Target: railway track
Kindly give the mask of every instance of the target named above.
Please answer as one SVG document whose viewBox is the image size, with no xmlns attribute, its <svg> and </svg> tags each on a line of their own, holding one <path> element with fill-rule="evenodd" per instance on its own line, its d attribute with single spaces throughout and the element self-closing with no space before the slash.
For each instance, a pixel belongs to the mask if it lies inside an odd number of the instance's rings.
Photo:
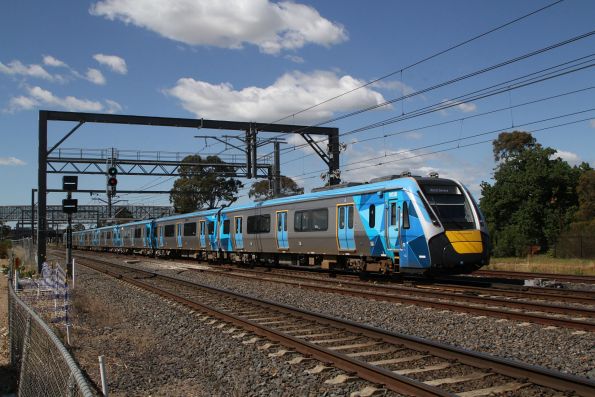
<svg viewBox="0 0 595 397">
<path fill-rule="evenodd" d="M 522 321 L 532 322 L 544 325 L 570 328 L 587 331 L 595 331 L 595 310 L 591 308 L 556 305 L 540 302 L 515 301 L 499 297 L 477 296 L 467 294 L 397 286 L 373 285 L 367 283 L 354 281 L 325 279 L 299 276 L 290 273 L 286 275 L 262 271 L 233 269 L 227 271 L 204 269 L 199 270 L 190 268 L 187 270 L 194 271 L 209 272 L 226 276 L 261 281 L 267 281 L 295 286 L 299 288 L 363 297 L 363 298 L 408 304 L 412 304 L 439 309 L 443 309 Z M 581 303 L 595 304 L 595 299 L 585 299 Z M 539 299 L 543 299 L 543 295 L 539 295 Z M 523 310 L 524 312 L 514 311 Z"/>
<path fill-rule="evenodd" d="M 438 291 L 433 285 L 412 287 L 400 285 L 372 284 L 360 281 L 351 276 L 342 276 L 338 279 L 318 277 L 309 273 L 300 275 L 299 272 L 273 269 L 263 270 L 245 269 L 233 267 L 223 267 L 224 271 L 217 269 L 201 269 L 200 271 L 209 272 L 231 277 L 261 281 L 266 281 L 290 285 L 300 288 L 360 297 L 368 299 L 378 300 L 429 307 L 436 309 L 470 313 L 481 316 L 488 316 L 510 320 L 595 332 L 595 298 L 592 293 L 580 293 L 576 295 L 569 295 L 554 293 L 549 290 L 512 291 L 504 289 L 451 286 L 441 286 Z M 570 306 L 550 303 L 551 301 L 582 305 L 580 306 Z M 143 262 L 160 262 L 143 258 Z M 192 268 L 186 268 L 191 271 L 197 271 Z"/>
<path fill-rule="evenodd" d="M 595 284 L 595 276 L 579 276 L 559 274 L 547 273 L 516 272 L 506 271 L 497 271 L 479 270 L 472 273 L 473 276 L 518 279 L 544 279 L 562 281 L 576 283 Z"/>
<path fill-rule="evenodd" d="M 79 263 L 188 306 L 204 314 L 203 320 L 213 317 L 234 327 L 240 327 L 284 346 L 277 354 L 282 354 L 284 349 L 290 349 L 295 352 L 292 362 L 298 362 L 309 357 L 327 363 L 372 382 L 382 384 L 389 389 L 403 394 L 423 396 L 447 396 L 458 395 L 466 397 L 511 393 L 518 395 L 554 395 L 561 391 L 587 396 L 595 394 L 595 383 L 590 380 L 469 351 L 417 338 L 399 334 L 266 301 L 151 272 L 131 268 L 102 259 L 79 257 Z"/>
</svg>

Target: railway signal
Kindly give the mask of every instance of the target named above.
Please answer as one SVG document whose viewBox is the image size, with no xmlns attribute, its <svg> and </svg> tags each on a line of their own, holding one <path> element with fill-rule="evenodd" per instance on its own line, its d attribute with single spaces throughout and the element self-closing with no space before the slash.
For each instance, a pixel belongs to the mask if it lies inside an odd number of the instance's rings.
<svg viewBox="0 0 595 397">
<path fill-rule="evenodd" d="M 117 179 L 118 170 L 116 166 L 113 165 L 108 168 L 107 175 L 107 194 L 113 197 L 116 193 L 116 187 L 118 182 Z"/>
</svg>

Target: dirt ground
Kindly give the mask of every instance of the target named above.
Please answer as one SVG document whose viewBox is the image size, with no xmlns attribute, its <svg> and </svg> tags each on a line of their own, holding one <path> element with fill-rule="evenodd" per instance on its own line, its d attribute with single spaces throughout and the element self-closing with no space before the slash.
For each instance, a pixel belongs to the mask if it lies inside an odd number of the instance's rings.
<svg viewBox="0 0 595 397">
<path fill-rule="evenodd" d="M 9 356 L 8 321 L 8 297 L 7 276 L 3 274 L 0 274 L 0 396 L 9 396 L 16 391 L 16 374 L 10 369 L 9 362 Z M 6 260 L 0 260 L 0 268 L 6 264 Z"/>
</svg>

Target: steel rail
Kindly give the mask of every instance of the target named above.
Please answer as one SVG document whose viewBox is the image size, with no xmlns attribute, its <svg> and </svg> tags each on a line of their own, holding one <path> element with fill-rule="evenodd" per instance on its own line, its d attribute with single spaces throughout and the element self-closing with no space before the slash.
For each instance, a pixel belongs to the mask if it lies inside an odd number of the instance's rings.
<svg viewBox="0 0 595 397">
<path fill-rule="evenodd" d="M 410 378 L 396 374 L 391 371 L 354 359 L 338 352 L 333 352 L 311 343 L 274 330 L 270 328 L 191 300 L 185 298 L 154 286 L 138 279 L 110 271 L 88 263 L 81 263 L 84 265 L 139 287 L 180 303 L 226 322 L 239 326 L 256 334 L 282 344 L 301 353 L 312 357 L 322 362 L 331 363 L 338 368 L 348 372 L 357 373 L 362 379 L 381 384 L 396 392 L 419 396 L 454 396 L 454 394 L 446 392 L 436 387 L 428 385 Z M 253 304 L 248 297 L 237 295 L 236 297 Z M 192 288 L 200 287 L 204 288 L 205 286 L 189 283 Z M 134 269 L 135 272 L 152 273 Z M 219 293 L 226 293 L 222 290 L 215 290 Z M 112 266 L 120 267 L 122 266 L 109 263 Z M 183 281 L 173 278 L 178 282 Z M 166 277 L 156 275 L 160 278 Z"/>
<path fill-rule="evenodd" d="M 213 271 L 213 272 L 227 276 L 263 281 L 268 281 L 297 286 L 299 288 L 355 296 L 369 299 L 382 300 L 386 301 L 420 305 L 437 309 L 443 309 L 489 316 L 514 320 L 527 321 L 539 324 L 551 326 L 555 326 L 595 332 L 595 322 L 570 319 L 559 318 L 529 313 L 521 313 L 493 308 L 487 307 L 479 307 L 455 303 L 442 302 L 419 297 L 417 298 L 367 291 L 359 291 L 352 289 L 334 287 L 284 280 L 277 280 L 237 274 Z M 575 309 L 572 308 L 568 310 L 582 315 L 586 313 L 592 316 L 594 311 L 591 309 Z M 523 305 L 517 302 L 513 302 L 519 307 L 536 309 L 535 305 L 527 304 Z M 552 306 L 560 309 L 559 313 L 564 313 L 563 307 Z M 319 280 L 311 280 L 316 283 Z"/>
<path fill-rule="evenodd" d="M 548 326 L 554 326 L 575 329 L 585 331 L 595 332 L 595 322 L 576 319 L 560 318 L 532 313 L 522 313 L 484 306 L 480 307 L 452 302 L 445 302 L 419 297 L 412 297 L 369 291 L 363 291 L 345 288 L 324 286 L 312 284 L 318 282 L 334 282 L 334 280 L 324 280 L 291 275 L 292 280 L 267 279 L 206 269 L 200 271 L 207 271 L 232 277 L 274 282 L 297 286 L 300 288 L 360 297 L 367 299 L 371 299 L 418 305 L 443 310 L 448 310 L 519 321 L 525 321 Z M 482 297 L 476 297 L 444 292 L 424 291 L 406 292 L 400 288 L 399 292 L 403 292 L 408 295 L 425 295 L 445 299 L 465 300 L 469 302 L 485 305 L 502 304 L 506 307 L 561 314 L 591 317 L 595 316 L 595 310 L 584 308 L 575 308 L 557 305 L 509 301 L 505 299 Z M 352 281 L 336 282 L 371 288 L 364 283 Z M 385 287 L 377 285 L 373 287 L 392 289 L 405 287 Z M 309 283 L 296 282 L 295 279 L 307 280 Z M 256 272 L 251 269 L 246 272 Z M 188 270 L 197 270 L 188 267 Z"/>
<path fill-rule="evenodd" d="M 249 269 L 243 269 L 225 268 L 232 271 L 259 274 L 268 274 L 272 276 L 287 277 L 295 280 L 314 281 L 321 281 L 321 282 L 365 287 L 392 292 L 396 291 L 405 293 L 411 295 L 428 295 L 433 296 L 441 294 L 446 298 L 453 297 L 458 297 L 465 298 L 476 303 L 483 303 L 487 300 L 499 302 L 499 298 L 484 297 L 458 294 L 445 291 L 433 291 L 432 287 L 409 287 L 397 285 L 374 284 L 358 281 L 317 278 L 297 275 L 293 273 L 282 273 Z M 560 295 L 547 292 L 519 292 L 502 289 L 469 287 L 450 286 L 444 289 L 457 289 L 463 292 L 471 291 L 483 294 L 489 294 L 521 298 L 525 299 L 554 300 L 591 305 L 595 305 L 595 292 L 588 296 L 576 296 Z M 557 313 L 566 313 L 567 306 L 538 303 L 533 303 L 537 305 L 545 305 L 545 307 L 552 307 L 552 312 Z M 576 312 L 577 315 L 595 315 L 595 310 L 588 310 L 581 312 Z M 504 304 L 512 301 L 502 300 Z"/>
<path fill-rule="evenodd" d="M 519 279 L 531 279 L 540 278 L 581 283 L 595 284 L 595 276 L 582 276 L 563 274 L 545 273 L 518 272 L 491 270 L 477 270 L 470 275 L 473 275 L 485 277 L 497 277 Z"/>
<path fill-rule="evenodd" d="M 474 367 L 486 369 L 507 376 L 526 379 L 534 384 L 564 391 L 572 391 L 582 396 L 590 396 L 595 394 L 595 381 L 513 361 L 438 343 L 361 324 L 252 297 L 169 276 L 116 264 L 101 260 L 85 258 L 85 259 L 134 272 L 144 273 L 154 279 L 160 279 L 194 288 L 198 288 L 268 308 L 305 319 L 366 336 L 392 344 L 403 345 L 416 351 L 426 351 L 435 356 L 457 361 Z M 397 375 L 391 372 L 353 359 L 337 352 L 331 352 L 318 346 L 267 328 L 252 322 L 210 307 L 206 307 L 196 302 L 188 301 L 212 312 L 214 316 L 221 316 L 232 322 L 239 320 L 256 333 L 264 332 L 264 336 L 270 335 L 273 340 L 286 341 L 288 346 L 324 361 L 334 362 L 337 367 L 354 372 L 353 365 L 359 368 L 356 372 L 365 379 L 384 384 L 392 390 L 408 393 L 399 389 L 392 389 L 397 386 L 385 381 L 373 380 L 365 376 L 388 377 L 406 388 L 422 386 L 419 390 L 411 389 L 417 395 L 453 395 L 408 378 Z M 147 283 L 129 276 L 107 271 L 96 269 L 142 287 Z M 184 299 L 164 290 L 168 296 Z"/>
</svg>

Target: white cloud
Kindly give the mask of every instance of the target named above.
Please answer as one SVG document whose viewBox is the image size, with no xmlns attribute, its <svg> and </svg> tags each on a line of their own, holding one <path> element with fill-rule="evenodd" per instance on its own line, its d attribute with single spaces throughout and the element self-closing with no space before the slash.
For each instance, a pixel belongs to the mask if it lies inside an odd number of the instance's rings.
<svg viewBox="0 0 595 397">
<path fill-rule="evenodd" d="M 0 166 L 22 166 L 27 164 L 23 161 L 17 158 L 13 157 L 0 157 Z"/>
<path fill-rule="evenodd" d="M 551 157 L 555 158 L 559 158 L 558 157 L 567 162 L 572 166 L 579 165 L 582 161 L 579 155 L 569 151 L 557 150 L 557 152 Z"/>
<path fill-rule="evenodd" d="M 286 55 L 285 56 L 284 58 L 289 60 L 295 63 L 302 64 L 300 63 L 304 63 L 304 59 L 302 57 L 295 55 L 288 55 L 290 54 Z"/>
<path fill-rule="evenodd" d="M 0 72 L 10 75 L 20 75 L 24 76 L 31 77 L 41 78 L 46 80 L 53 81 L 54 77 L 45 70 L 42 66 L 35 64 L 25 65 L 21 62 L 17 60 L 14 60 L 6 65 L 0 62 Z"/>
<path fill-rule="evenodd" d="M 231 119 L 251 121 L 256 120 L 274 120 L 291 115 L 325 100 L 361 86 L 364 82 L 347 75 L 339 76 L 332 72 L 316 71 L 310 74 L 298 72 L 286 73 L 268 87 L 247 87 L 237 91 L 229 82 L 216 85 L 190 78 L 180 78 L 175 86 L 163 91 L 180 100 L 184 108 L 198 117 L 220 119 Z M 367 87 L 358 90 L 305 112 L 292 116 L 291 122 L 309 122 L 329 118 L 336 112 L 352 110 L 379 104 L 385 101 L 381 94 Z"/>
<path fill-rule="evenodd" d="M 99 63 L 108 67 L 115 72 L 123 75 L 127 74 L 127 66 L 126 61 L 122 58 L 118 56 L 112 55 L 96 54 L 92 57 Z"/>
<path fill-rule="evenodd" d="M 64 67 L 68 68 L 68 65 L 64 62 L 50 55 L 45 55 L 43 58 L 43 63 L 48 66 L 57 67 Z"/>
<path fill-rule="evenodd" d="M 105 105 L 98 101 L 94 101 L 86 99 L 82 99 L 72 96 L 60 97 L 56 96 L 51 92 L 40 87 L 27 87 L 28 95 L 11 98 L 9 102 L 9 107 L 4 111 L 12 112 L 22 110 L 27 110 L 43 106 L 48 106 L 63 109 L 70 111 L 99 112 L 107 109 L 107 111 L 114 112 L 121 110 L 122 107 L 116 102 L 111 100 L 106 100 Z"/>
<path fill-rule="evenodd" d="M 106 82 L 106 80 L 102 73 L 98 70 L 93 68 L 89 68 L 86 73 L 86 79 L 91 82 L 98 85 L 104 85 Z"/>
<path fill-rule="evenodd" d="M 155 32 L 167 38 L 191 45 L 204 45 L 235 49 L 241 48 L 244 43 L 256 45 L 263 53 L 276 54 L 283 50 L 300 48 L 309 43 L 328 46 L 348 40 L 344 27 L 321 17 L 317 10 L 312 7 L 287 1 L 275 3 L 268 0 L 172 0 L 165 2 L 158 0 L 102 0 L 92 5 L 89 12 L 93 15 L 102 16 L 110 20 L 117 19 Z"/>
<path fill-rule="evenodd" d="M 117 113 L 121 111 L 122 110 L 122 106 L 117 102 L 112 100 L 106 99 L 108 100 L 105 100 L 107 107 L 106 112 L 111 114 L 112 113 Z"/>
<path fill-rule="evenodd" d="M 415 131 L 410 131 L 412 132 L 405 133 L 404 136 L 406 138 L 412 140 L 421 140 L 423 137 L 423 133 Z"/>
<path fill-rule="evenodd" d="M 409 95 L 415 93 L 417 90 L 406 84 L 402 82 L 397 80 L 389 81 L 381 81 L 374 82 L 373 86 L 390 90 L 394 90 L 404 95 Z M 422 95 L 418 95 L 422 98 L 426 98 Z"/>
<path fill-rule="evenodd" d="M 477 106 L 473 103 L 469 102 L 465 102 L 453 100 L 448 100 L 446 99 L 442 101 L 443 105 L 451 108 L 453 107 L 460 111 L 464 113 L 468 113 L 473 112 L 477 109 Z M 440 111 L 443 114 L 447 114 L 446 109 L 445 111 L 444 109 Z"/>
</svg>

